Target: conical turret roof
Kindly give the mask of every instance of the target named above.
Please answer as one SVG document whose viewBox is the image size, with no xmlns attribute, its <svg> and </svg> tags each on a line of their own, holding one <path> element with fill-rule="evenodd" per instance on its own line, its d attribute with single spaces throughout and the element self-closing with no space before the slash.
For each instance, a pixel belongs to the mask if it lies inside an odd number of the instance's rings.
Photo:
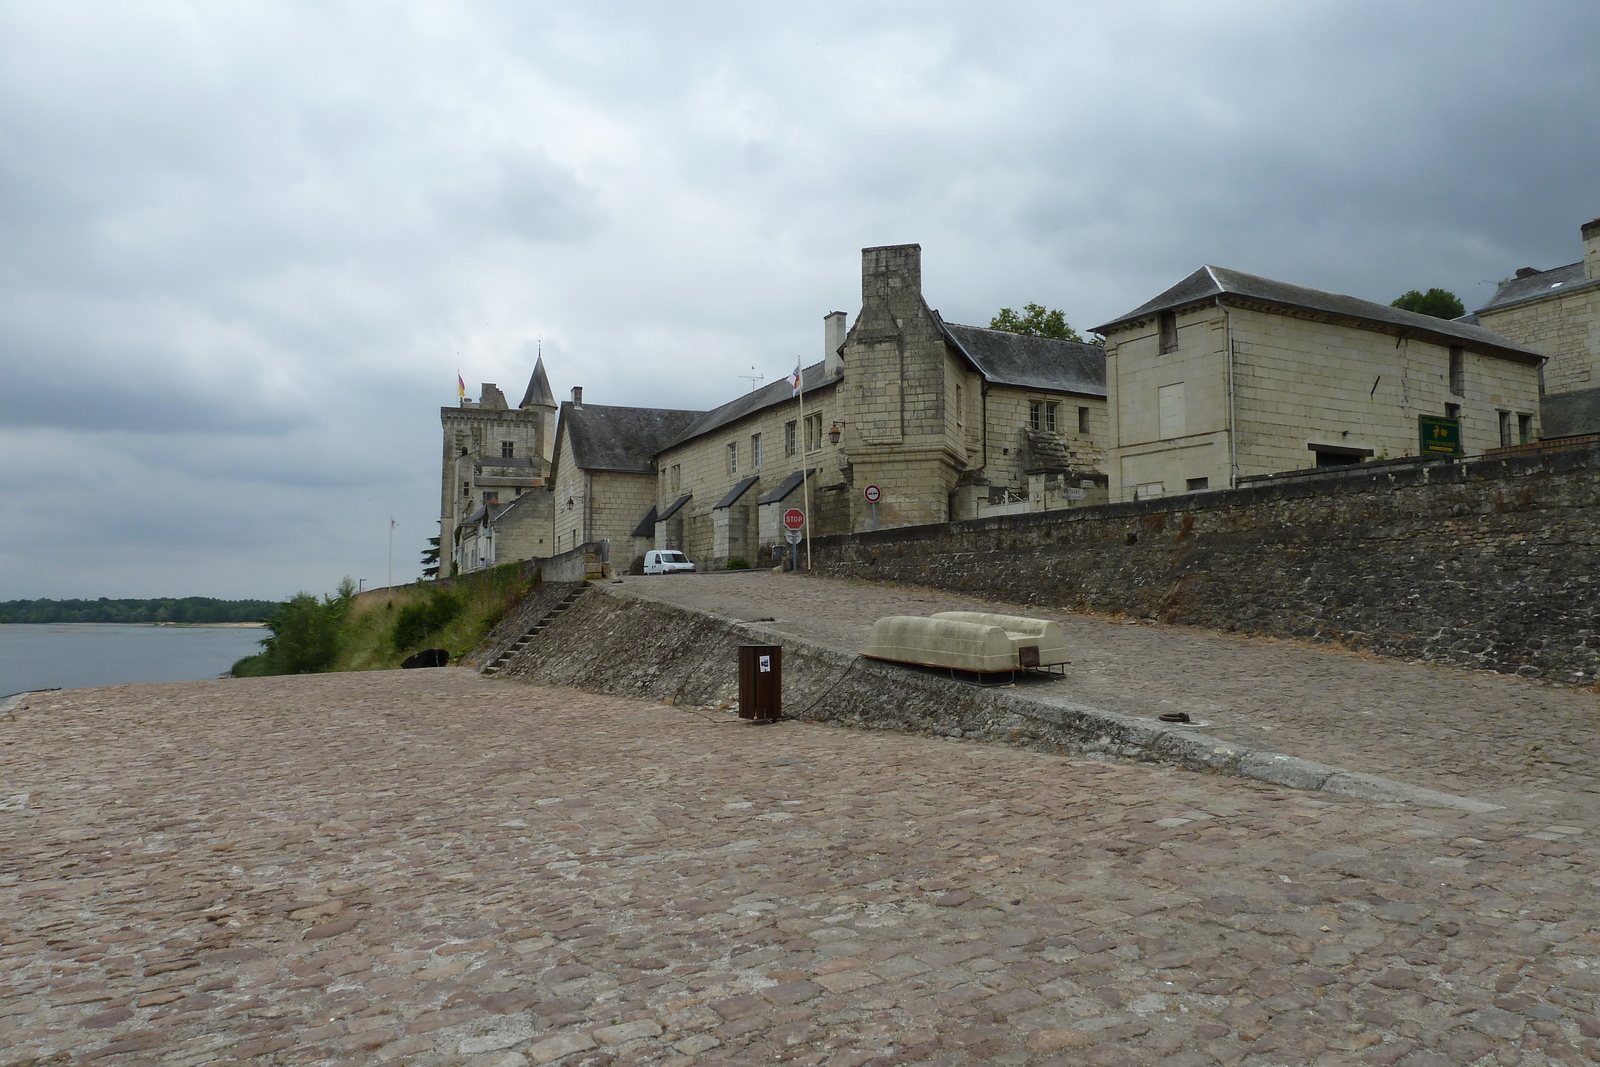
<svg viewBox="0 0 1600 1067">
<path fill-rule="evenodd" d="M 539 406 L 556 407 L 556 402 L 549 383 L 541 355 L 537 361 L 526 392 L 519 405 L 521 409 Z"/>
</svg>

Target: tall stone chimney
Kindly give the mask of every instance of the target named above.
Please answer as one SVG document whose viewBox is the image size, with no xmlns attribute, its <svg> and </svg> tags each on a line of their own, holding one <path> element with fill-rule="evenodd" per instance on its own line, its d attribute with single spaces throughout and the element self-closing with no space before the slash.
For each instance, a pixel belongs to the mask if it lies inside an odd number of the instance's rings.
<svg viewBox="0 0 1600 1067">
<path fill-rule="evenodd" d="M 572 399 L 572 403 L 574 407 L 581 407 L 583 399 L 583 390 L 581 386 L 574 386 L 571 393 Z"/>
<path fill-rule="evenodd" d="M 1584 249 L 1584 272 L 1586 281 L 1600 280 L 1600 217 L 1583 225 L 1582 234 Z"/>
<path fill-rule="evenodd" d="M 862 250 L 863 290 L 863 304 L 884 303 L 898 303 L 909 295 L 913 298 L 920 294 L 920 244 L 866 248 Z"/>
<path fill-rule="evenodd" d="M 847 313 L 840 311 L 835 311 L 825 315 L 825 345 L 824 358 L 825 368 L 824 377 L 830 380 L 842 371 L 843 361 L 838 351 L 845 341 L 847 333 Z"/>
</svg>

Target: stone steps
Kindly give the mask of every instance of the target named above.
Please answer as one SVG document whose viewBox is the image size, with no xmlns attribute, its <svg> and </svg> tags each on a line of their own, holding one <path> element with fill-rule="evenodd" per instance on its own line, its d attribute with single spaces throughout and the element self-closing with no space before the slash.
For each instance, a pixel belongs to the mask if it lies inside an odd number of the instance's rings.
<svg viewBox="0 0 1600 1067">
<path fill-rule="evenodd" d="M 482 669 L 481 673 L 486 676 L 494 676 L 504 669 L 518 653 L 524 649 L 558 618 L 587 591 L 587 586 L 581 585 L 574 589 L 558 604 L 525 633 L 497 656 L 493 661 Z"/>
</svg>

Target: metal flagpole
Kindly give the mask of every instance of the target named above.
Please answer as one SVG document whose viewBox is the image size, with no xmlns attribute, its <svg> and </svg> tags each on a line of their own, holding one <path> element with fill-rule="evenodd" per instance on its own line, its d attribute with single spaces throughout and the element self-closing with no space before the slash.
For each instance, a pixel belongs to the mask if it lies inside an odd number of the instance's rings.
<svg viewBox="0 0 1600 1067">
<path fill-rule="evenodd" d="M 811 542 L 811 534 L 812 518 L 809 497 L 808 464 L 807 450 L 809 442 L 806 433 L 803 386 L 803 368 L 797 356 L 797 394 L 799 398 L 800 424 L 800 448 L 802 467 L 803 498 L 806 517 L 804 529 L 805 533 L 807 572 L 811 570 L 812 565 Z"/>
</svg>

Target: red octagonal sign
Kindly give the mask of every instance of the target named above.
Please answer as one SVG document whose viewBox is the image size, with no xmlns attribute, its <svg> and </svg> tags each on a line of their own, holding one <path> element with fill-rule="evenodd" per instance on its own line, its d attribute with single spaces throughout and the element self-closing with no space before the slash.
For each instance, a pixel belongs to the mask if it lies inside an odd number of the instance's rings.
<svg viewBox="0 0 1600 1067">
<path fill-rule="evenodd" d="M 783 521 L 786 528 L 792 530 L 799 530 L 803 528 L 805 524 L 805 515 L 803 511 L 795 508 L 791 508 L 784 513 Z"/>
</svg>

